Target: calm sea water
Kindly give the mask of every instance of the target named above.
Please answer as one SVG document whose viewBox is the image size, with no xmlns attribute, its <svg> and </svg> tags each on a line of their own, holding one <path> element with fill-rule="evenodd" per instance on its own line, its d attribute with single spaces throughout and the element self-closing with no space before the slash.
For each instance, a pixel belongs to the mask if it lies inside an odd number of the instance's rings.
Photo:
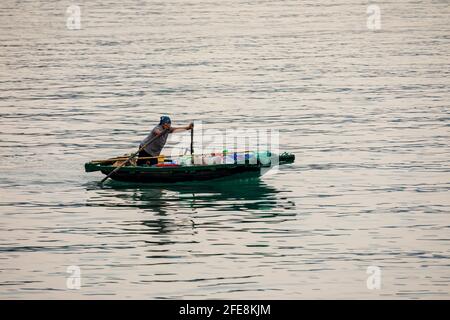
<svg viewBox="0 0 450 320">
<path fill-rule="evenodd" d="M 449 70 L 450 34 L 448 1 L 393 1 L 381 3 L 381 30 L 373 31 L 366 27 L 368 1 L 136 1 L 76 1 L 81 9 L 81 30 L 68 30 L 66 25 L 68 1 L 3 1 L 0 5 L 0 299 L 11 298 L 275 298 L 450 298 L 450 223 Z M 97 184 L 103 175 L 84 172 L 84 162 L 131 152 L 163 113 L 172 116 L 175 125 L 201 119 L 205 129 L 246 128 L 279 128 L 281 150 L 294 153 L 297 161 L 271 176 L 217 182 L 145 186 L 109 182 L 103 190 Z M 67 289 L 67 266 L 78 266 L 81 271 L 81 289 Z M 381 288 L 370 290 L 366 284 L 370 265 L 381 269 Z"/>
</svg>

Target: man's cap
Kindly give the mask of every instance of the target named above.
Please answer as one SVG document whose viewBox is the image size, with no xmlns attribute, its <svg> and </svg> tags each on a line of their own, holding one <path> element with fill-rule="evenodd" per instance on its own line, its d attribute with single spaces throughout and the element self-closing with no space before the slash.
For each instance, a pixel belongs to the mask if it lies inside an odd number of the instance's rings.
<svg viewBox="0 0 450 320">
<path fill-rule="evenodd" d="M 170 117 L 166 116 L 161 116 L 160 119 L 160 123 L 159 123 L 160 125 L 167 124 L 171 124 L 171 120 Z"/>
</svg>

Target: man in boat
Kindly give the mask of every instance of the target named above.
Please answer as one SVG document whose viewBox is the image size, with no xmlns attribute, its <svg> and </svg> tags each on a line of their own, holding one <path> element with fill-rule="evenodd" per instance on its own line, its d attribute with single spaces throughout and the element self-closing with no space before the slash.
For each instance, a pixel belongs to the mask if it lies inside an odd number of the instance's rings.
<svg viewBox="0 0 450 320">
<path fill-rule="evenodd" d="M 139 165 L 146 164 L 150 165 L 155 164 L 158 162 L 157 158 L 149 159 L 140 159 L 143 158 L 156 157 L 160 155 L 160 153 L 164 146 L 170 133 L 183 132 L 181 131 L 191 130 L 193 127 L 193 123 L 191 123 L 185 127 L 178 127 L 176 128 L 171 126 L 171 119 L 167 116 L 161 116 L 159 124 L 155 126 L 148 136 L 140 143 L 140 148 L 144 145 L 149 141 L 157 136 L 159 136 L 150 143 L 143 149 L 139 152 L 137 164 Z"/>
</svg>

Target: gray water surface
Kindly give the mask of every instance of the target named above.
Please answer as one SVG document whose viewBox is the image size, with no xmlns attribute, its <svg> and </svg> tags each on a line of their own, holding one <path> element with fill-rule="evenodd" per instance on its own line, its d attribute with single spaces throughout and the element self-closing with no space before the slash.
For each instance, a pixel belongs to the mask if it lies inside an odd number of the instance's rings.
<svg viewBox="0 0 450 320">
<path fill-rule="evenodd" d="M 171 1 L 77 1 L 81 9 L 81 30 L 66 29 L 66 10 L 72 1 L 21 1 L 5 0 L 0 2 L 0 298 L 43 298 L 240 298 L 288 299 L 309 298 L 448 298 L 450 289 L 449 240 L 450 179 L 449 78 L 450 26 L 448 1 L 389 1 L 381 3 L 381 30 L 369 30 L 366 25 L 368 1 Z M 98 187 L 101 173 L 84 173 L 84 162 L 131 152 L 163 114 L 169 114 L 176 125 L 185 125 L 192 120 L 201 121 L 205 129 L 246 128 L 279 128 L 281 150 L 296 154 L 296 163 L 282 167 L 278 173 L 257 178 L 193 184 L 141 186 L 109 182 L 104 189 Z M 81 289 L 75 290 L 67 288 L 68 265 L 81 268 Z M 369 265 L 381 268 L 381 288 L 370 290 L 366 285 Z"/>
</svg>

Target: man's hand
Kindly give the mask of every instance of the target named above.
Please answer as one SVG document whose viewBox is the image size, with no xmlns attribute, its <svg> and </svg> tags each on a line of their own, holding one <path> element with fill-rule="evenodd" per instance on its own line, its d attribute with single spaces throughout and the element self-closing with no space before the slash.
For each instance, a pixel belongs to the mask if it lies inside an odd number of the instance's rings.
<svg viewBox="0 0 450 320">
<path fill-rule="evenodd" d="M 175 133 L 184 131 L 193 129 L 194 125 L 195 124 L 191 123 L 188 126 L 184 127 L 180 127 L 176 128 L 172 127 L 171 130 L 172 130 L 171 133 Z"/>
</svg>

